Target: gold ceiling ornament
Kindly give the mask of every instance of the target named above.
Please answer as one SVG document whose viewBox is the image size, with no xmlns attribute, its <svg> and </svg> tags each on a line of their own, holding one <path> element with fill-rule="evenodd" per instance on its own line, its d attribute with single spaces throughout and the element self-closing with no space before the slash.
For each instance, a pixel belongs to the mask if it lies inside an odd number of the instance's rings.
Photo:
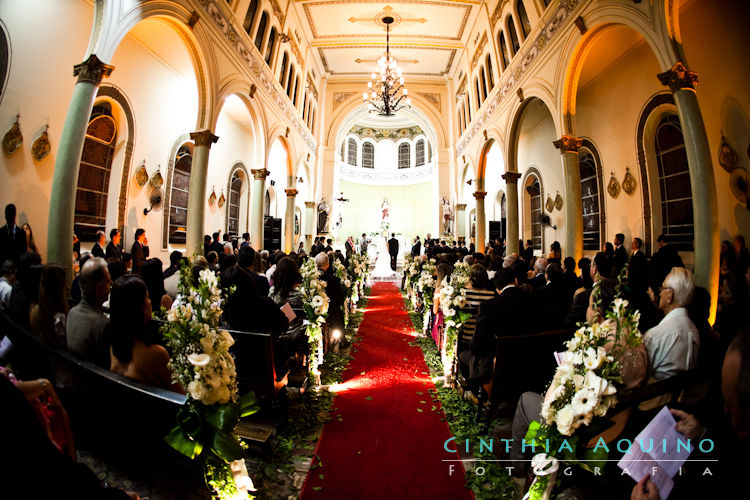
<svg viewBox="0 0 750 500">
<path fill-rule="evenodd" d="M 164 180 L 160 172 L 160 164 L 157 168 L 156 173 L 151 177 L 150 182 L 151 186 L 155 189 L 160 189 L 163 184 Z"/>
<path fill-rule="evenodd" d="M 226 201 L 223 191 L 223 188 L 222 191 L 217 203 L 218 208 L 222 208 L 224 205 Z"/>
<path fill-rule="evenodd" d="M 216 196 L 214 186 L 212 186 L 212 191 L 208 199 L 209 206 L 213 206 L 216 201 Z"/>
<path fill-rule="evenodd" d="M 626 194 L 631 195 L 636 191 L 637 185 L 636 181 L 634 177 L 630 171 L 629 167 L 626 167 L 626 173 L 623 180 L 622 185 L 623 190 Z"/>
<path fill-rule="evenodd" d="M 396 58 L 391 55 L 389 46 L 390 32 L 390 25 L 394 23 L 394 17 L 386 16 L 381 20 L 386 26 L 386 53 L 378 59 L 378 63 L 367 85 L 367 91 L 363 92 L 363 103 L 367 103 L 369 112 L 384 116 L 392 116 L 395 112 L 411 106 L 411 100 L 408 96 L 408 89 L 405 87 L 401 69 Z"/>
<path fill-rule="evenodd" d="M 614 172 L 611 172 L 611 178 L 608 184 L 607 190 L 610 195 L 613 199 L 617 198 L 620 192 L 621 187 L 619 182 L 615 176 Z"/>
<path fill-rule="evenodd" d="M 551 213 L 555 207 L 554 200 L 553 202 L 552 198 L 548 195 L 545 205 L 545 207 L 547 210 L 547 212 Z"/>
<path fill-rule="evenodd" d="M 563 199 L 559 193 L 559 191 L 558 191 L 555 198 L 555 207 L 557 210 L 561 210 L 563 206 Z"/>
<path fill-rule="evenodd" d="M 19 149 L 23 141 L 23 137 L 20 128 L 19 119 L 20 121 L 20 113 L 16 115 L 16 119 L 12 127 L 4 134 L 2 142 L 2 148 L 4 153 L 9 156 Z"/>
<path fill-rule="evenodd" d="M 50 154 L 51 150 L 51 146 L 49 141 L 48 132 L 49 124 L 47 124 L 44 129 L 44 130 L 34 141 L 31 148 L 32 156 L 36 162 L 40 162 Z"/>
<path fill-rule="evenodd" d="M 139 186 L 144 186 L 148 180 L 149 176 L 146 167 L 146 163 L 145 158 L 142 163 L 136 170 L 135 175 L 135 179 Z"/>
<path fill-rule="evenodd" d="M 409 22 L 424 23 L 428 21 L 423 18 L 404 18 L 394 11 L 393 7 L 387 6 L 373 17 L 364 17 L 360 18 L 356 17 L 350 17 L 348 20 L 353 23 L 360 22 L 373 22 L 377 25 L 387 30 L 389 24 L 397 25 L 403 22 Z M 391 21 L 387 21 L 390 17 Z"/>
<path fill-rule="evenodd" d="M 721 142 L 719 148 L 718 155 L 719 163 L 726 171 L 730 173 L 736 169 L 739 165 L 737 156 L 735 152 L 731 147 L 722 131 L 721 136 Z"/>
</svg>

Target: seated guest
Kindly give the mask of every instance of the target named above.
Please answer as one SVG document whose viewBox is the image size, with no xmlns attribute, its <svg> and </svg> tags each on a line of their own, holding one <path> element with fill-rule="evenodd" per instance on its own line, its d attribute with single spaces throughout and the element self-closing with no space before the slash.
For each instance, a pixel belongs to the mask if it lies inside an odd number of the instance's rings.
<svg viewBox="0 0 750 500">
<path fill-rule="evenodd" d="M 211 245 L 212 239 L 210 235 L 204 235 L 203 250 L 203 257 L 207 257 L 209 252 L 211 251 Z"/>
<path fill-rule="evenodd" d="M 17 278 L 13 285 L 7 310 L 9 314 L 15 321 L 24 326 L 29 327 L 29 310 L 31 303 L 37 300 L 39 292 L 39 283 L 41 276 L 41 258 L 38 254 L 31 252 L 26 252 L 18 259 L 17 270 Z"/>
<path fill-rule="evenodd" d="M 91 252 L 92 256 L 97 257 L 105 258 L 105 251 L 104 246 L 106 242 L 106 237 L 104 231 L 100 230 L 96 232 L 96 241 L 93 246 Z"/>
<path fill-rule="evenodd" d="M 211 250 L 206 257 L 208 263 L 209 269 L 217 273 L 220 271 L 219 264 L 219 256 L 216 251 Z"/>
<path fill-rule="evenodd" d="M 165 292 L 173 301 L 177 296 L 178 292 L 181 273 L 178 271 L 170 276 L 164 280 L 164 284 Z M 177 265 L 179 270 L 183 265 L 189 265 L 189 260 L 185 257 L 181 257 L 180 261 Z M 202 257 L 201 255 L 201 259 L 206 260 Z"/>
<path fill-rule="evenodd" d="M 240 249 L 238 257 L 238 262 L 237 266 L 247 270 L 251 275 L 254 281 L 258 295 L 263 296 L 267 296 L 270 288 L 267 280 L 265 277 L 258 274 L 255 267 L 257 253 L 252 246 L 247 246 Z"/>
<path fill-rule="evenodd" d="M 685 268 L 675 267 L 666 277 L 659 293 L 659 307 L 665 315 L 659 324 L 646 332 L 642 338 L 648 354 L 650 369 L 650 374 L 653 380 L 659 381 L 695 367 L 698 359 L 700 342 L 699 333 L 697 329 L 690 319 L 686 308 L 691 304 L 694 292 L 694 280 L 691 272 Z"/>
<path fill-rule="evenodd" d="M 526 240 L 526 245 L 523 250 L 522 255 L 523 260 L 526 262 L 530 270 L 531 267 L 531 261 L 534 255 L 533 252 L 533 244 L 532 240 Z M 519 247 L 520 249 L 520 244 Z"/>
<path fill-rule="evenodd" d="M 280 341 L 289 354 L 297 353 L 308 354 L 308 339 L 306 335 L 306 327 L 303 323 L 305 318 L 304 313 L 299 312 L 304 308 L 304 299 L 298 288 L 302 283 L 302 277 L 295 261 L 289 257 L 284 257 L 276 264 L 273 278 L 274 284 L 271 290 L 270 297 L 277 305 L 282 306 L 287 303 L 293 309 L 298 310 L 295 318 L 290 321 L 288 329 L 280 335 Z"/>
<path fill-rule="evenodd" d="M 110 365 L 110 341 L 105 328 L 109 321 L 102 312 L 102 304 L 108 299 L 111 283 L 110 277 L 105 260 L 98 258 L 91 258 L 83 265 L 80 276 L 82 296 L 81 301 L 68 312 L 66 327 L 66 342 L 68 351 L 82 359 L 99 365 L 108 369 Z"/>
<path fill-rule="evenodd" d="M 110 243 L 106 246 L 105 257 L 107 259 L 113 258 L 122 259 L 122 250 L 120 246 L 121 238 L 121 232 L 115 228 L 110 231 Z"/>
<path fill-rule="evenodd" d="M 0 271 L 0 308 L 4 309 L 7 308 L 9 303 L 13 284 L 16 278 L 16 264 L 11 260 L 6 260 L 2 263 L 2 267 Z"/>
<path fill-rule="evenodd" d="M 165 280 L 171 276 L 175 274 L 179 274 L 180 266 L 183 254 L 179 251 L 172 251 L 169 257 L 170 261 L 170 265 L 162 274 L 162 278 Z"/>
<path fill-rule="evenodd" d="M 591 276 L 590 270 L 591 264 L 591 259 L 584 257 L 577 262 L 578 267 L 581 271 L 580 277 L 581 279 L 581 287 L 584 289 L 591 288 L 593 285 L 593 280 Z M 578 292 L 578 290 L 575 291 Z"/>
<path fill-rule="evenodd" d="M 143 265 L 141 271 L 141 276 L 147 287 L 152 306 L 152 310 L 160 313 L 162 308 L 169 309 L 172 304 L 172 299 L 166 292 L 164 286 L 164 281 L 162 277 L 162 263 L 160 259 L 156 258 L 152 258 L 147 260 Z"/>
<path fill-rule="evenodd" d="M 113 257 L 107 259 L 107 264 L 108 270 L 110 274 L 111 279 L 115 280 L 121 276 L 127 274 L 124 262 L 118 258 Z"/>
<path fill-rule="evenodd" d="M 594 258 L 590 268 L 590 277 L 593 283 L 591 287 L 576 292 L 570 309 L 563 323 L 563 328 L 575 328 L 577 324 L 585 321 L 590 296 L 593 289 L 600 280 L 610 278 L 612 271 L 612 259 L 608 257 L 605 252 L 598 252 Z"/>
<path fill-rule="evenodd" d="M 340 279 L 336 276 L 332 265 L 330 265 L 330 259 L 326 252 L 320 252 L 315 258 L 316 267 L 321 271 L 321 279 L 326 282 L 326 293 L 329 299 L 328 319 L 327 320 L 331 332 L 338 329 L 343 335 L 344 329 L 344 323 L 343 308 L 345 297 L 341 287 Z"/>
<path fill-rule="evenodd" d="M 459 368 L 466 381 L 473 387 L 477 387 L 490 378 L 492 374 L 493 362 L 495 356 L 497 337 L 516 335 L 523 332 L 524 323 L 527 319 L 528 307 L 522 291 L 518 286 L 512 270 L 503 268 L 496 273 L 494 281 L 498 296 L 480 304 L 475 331 L 470 348 L 459 355 Z"/>
<path fill-rule="evenodd" d="M 73 279 L 71 286 L 71 295 L 74 301 L 77 302 L 81 300 L 80 272 L 85 264 L 92 256 L 89 252 L 84 252 L 81 256 L 78 263 L 79 267 L 78 271 L 78 275 Z"/>
<path fill-rule="evenodd" d="M 546 283 L 545 273 L 548 264 L 548 260 L 543 257 L 536 260 L 534 264 L 534 277 L 528 280 L 529 285 L 536 289 L 543 287 Z"/>
<path fill-rule="evenodd" d="M 114 372 L 146 384 L 181 393 L 185 392 L 179 383 L 173 381 L 168 365 L 170 357 L 164 346 L 150 343 L 147 326 L 152 316 L 152 303 L 149 297 L 146 285 L 141 277 L 130 274 L 119 278 L 112 287 L 110 303 L 110 322 L 107 327 L 107 333 L 111 341 L 110 370 Z"/>
<path fill-rule="evenodd" d="M 534 291 L 534 299 L 537 307 L 541 314 L 541 320 L 540 325 L 542 329 L 549 330 L 553 330 L 560 329 L 569 309 L 571 302 L 570 294 L 563 281 L 563 274 L 560 264 L 553 262 L 547 266 L 545 273 L 546 284 Z"/>
<path fill-rule="evenodd" d="M 54 264 L 48 264 L 42 271 L 38 299 L 31 307 L 29 314 L 32 331 L 37 334 L 49 345 L 65 348 L 66 344 L 66 336 L 65 329 L 68 310 L 67 293 L 67 278 L 65 268 Z"/>
<path fill-rule="evenodd" d="M 487 289 L 491 282 L 488 278 L 488 274 L 484 267 L 480 264 L 474 264 L 470 270 L 469 280 L 466 286 L 466 305 L 464 310 L 471 313 L 471 317 L 464 322 L 462 329 L 462 340 L 468 344 L 470 344 L 476 329 L 476 325 L 480 304 L 494 297 L 496 291 Z M 458 345 L 458 352 L 462 352 L 468 346 L 464 345 Z M 501 259 L 498 257 L 493 257 L 493 262 Z"/>
<path fill-rule="evenodd" d="M 576 267 L 576 260 L 572 257 L 566 257 L 563 261 L 563 281 L 572 301 L 575 291 L 582 286 L 582 279 L 576 275 L 575 271 Z"/>
<path fill-rule="evenodd" d="M 130 273 L 132 270 L 132 256 L 131 254 L 127 252 L 123 252 L 122 257 L 123 267 L 125 271 L 125 273 Z"/>
</svg>

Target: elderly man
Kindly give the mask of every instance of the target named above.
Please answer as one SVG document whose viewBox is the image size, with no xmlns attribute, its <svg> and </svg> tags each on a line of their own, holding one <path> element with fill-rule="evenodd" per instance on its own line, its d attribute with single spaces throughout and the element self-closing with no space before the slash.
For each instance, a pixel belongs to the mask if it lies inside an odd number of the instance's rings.
<svg viewBox="0 0 750 500">
<path fill-rule="evenodd" d="M 543 257 L 537 259 L 534 265 L 534 269 L 535 277 L 528 280 L 528 284 L 535 289 L 545 286 L 547 281 L 545 275 L 546 269 L 548 265 L 548 260 Z"/>
<path fill-rule="evenodd" d="M 110 340 L 105 333 L 105 328 L 109 321 L 102 312 L 102 305 L 108 298 L 112 282 L 108 270 L 106 261 L 98 257 L 92 257 L 83 265 L 80 275 L 80 284 L 82 295 L 80 303 L 70 310 L 67 317 L 66 332 L 67 350 L 84 360 L 95 363 L 107 369 L 110 367 Z"/>
<path fill-rule="evenodd" d="M 105 258 L 105 248 L 106 238 L 105 233 L 102 229 L 96 232 L 96 241 L 92 248 L 91 252 L 92 256 L 97 257 Z"/>
<path fill-rule="evenodd" d="M 662 380 L 695 367 L 697 362 L 700 343 L 698 331 L 690 319 L 686 308 L 691 304 L 695 286 L 692 274 L 689 270 L 681 267 L 674 267 L 664 280 L 659 295 L 659 307 L 665 315 L 659 324 L 647 331 L 643 338 L 648 355 L 652 378 L 657 381 Z"/>
</svg>

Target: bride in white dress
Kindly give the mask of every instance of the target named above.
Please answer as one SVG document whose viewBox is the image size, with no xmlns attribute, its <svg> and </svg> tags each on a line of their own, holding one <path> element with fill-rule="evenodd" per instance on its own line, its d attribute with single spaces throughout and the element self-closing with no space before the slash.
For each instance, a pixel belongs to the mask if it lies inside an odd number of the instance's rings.
<svg viewBox="0 0 750 500">
<path fill-rule="evenodd" d="M 381 236 L 377 243 L 377 247 L 378 253 L 374 270 L 372 274 L 372 278 L 391 278 L 400 276 L 398 272 L 393 271 L 390 266 L 390 256 L 388 249 L 386 238 Z"/>
</svg>

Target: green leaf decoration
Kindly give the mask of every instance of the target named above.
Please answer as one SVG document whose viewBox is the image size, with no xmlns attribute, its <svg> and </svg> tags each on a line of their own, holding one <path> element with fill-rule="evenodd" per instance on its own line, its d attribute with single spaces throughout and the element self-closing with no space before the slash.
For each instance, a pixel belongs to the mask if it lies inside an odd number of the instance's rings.
<svg viewBox="0 0 750 500">
<path fill-rule="evenodd" d="M 324 479 L 324 473 L 323 475 L 322 473 L 318 475 L 318 478 L 322 480 Z"/>
<path fill-rule="evenodd" d="M 312 490 L 315 491 L 321 491 L 322 489 L 323 488 L 319 486 L 316 486 L 312 487 Z"/>
<path fill-rule="evenodd" d="M 422 412 L 424 411 L 420 408 L 417 408 L 417 412 L 423 413 Z"/>
<path fill-rule="evenodd" d="M 368 396 L 364 398 L 369 401 L 373 399 L 373 397 L 372 396 Z"/>
</svg>

